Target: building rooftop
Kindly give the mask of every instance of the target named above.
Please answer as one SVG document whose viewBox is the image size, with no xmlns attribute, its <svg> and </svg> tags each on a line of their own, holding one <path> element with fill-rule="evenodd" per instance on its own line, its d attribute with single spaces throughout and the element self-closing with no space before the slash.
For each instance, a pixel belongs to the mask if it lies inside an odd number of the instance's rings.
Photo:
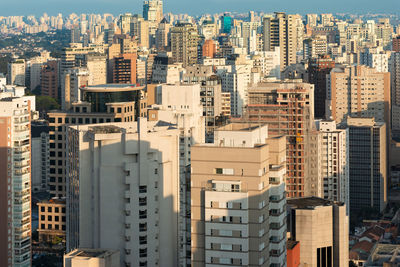
<svg viewBox="0 0 400 267">
<path fill-rule="evenodd" d="M 322 206 L 332 206 L 333 204 L 342 205 L 344 204 L 342 203 L 338 203 L 312 196 L 313 197 L 307 197 L 297 198 L 287 199 L 287 204 L 291 206 L 292 208 L 297 209 L 314 209 L 315 207 Z"/>
<path fill-rule="evenodd" d="M 246 131 L 250 132 L 256 129 L 261 128 L 261 126 L 260 124 L 250 123 L 231 123 L 217 129 L 217 131 Z"/>
<path fill-rule="evenodd" d="M 135 84 L 103 84 L 99 85 L 95 85 L 79 87 L 81 88 L 79 89 L 87 92 L 111 92 L 127 91 L 140 90 L 146 88 L 143 86 L 138 86 Z"/>
<path fill-rule="evenodd" d="M 65 256 L 74 257 L 79 257 L 98 258 L 105 258 L 112 254 L 117 253 L 117 251 L 113 251 L 101 249 L 93 249 L 85 248 L 81 248 L 72 251 Z"/>
<path fill-rule="evenodd" d="M 299 245 L 299 241 L 289 240 L 287 240 L 286 246 L 288 250 L 290 250 L 294 248 L 298 243 Z"/>
</svg>

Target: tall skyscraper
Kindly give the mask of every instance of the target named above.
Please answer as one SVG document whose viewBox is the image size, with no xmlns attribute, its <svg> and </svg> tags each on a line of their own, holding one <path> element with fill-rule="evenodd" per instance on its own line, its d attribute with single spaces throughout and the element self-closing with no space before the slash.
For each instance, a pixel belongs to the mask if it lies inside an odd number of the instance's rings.
<svg viewBox="0 0 400 267">
<path fill-rule="evenodd" d="M 248 94 L 249 100 L 246 112 L 243 117 L 244 120 L 254 123 L 267 123 L 270 136 L 281 135 L 287 135 L 287 164 L 286 191 L 288 197 L 316 196 L 320 196 L 321 186 L 321 178 L 317 168 L 310 165 L 315 163 L 311 157 L 318 157 L 318 135 L 313 127 L 314 121 L 314 113 L 313 109 L 314 95 L 313 85 L 304 83 L 300 80 L 292 80 L 281 82 L 263 82 L 253 86 L 249 87 Z M 311 146 L 310 143 L 315 143 L 315 146 Z"/>
<path fill-rule="evenodd" d="M 183 67 L 184 66 L 192 65 L 197 63 L 198 49 L 198 36 L 196 27 L 190 23 L 178 23 L 170 30 L 171 34 L 171 47 L 172 55 L 174 62 L 183 63 Z"/>
<path fill-rule="evenodd" d="M 326 77 L 335 66 L 335 61 L 329 56 L 325 55 L 310 59 L 308 66 L 308 82 L 314 85 L 314 110 L 315 118 L 326 118 L 326 109 L 327 89 Z"/>
<path fill-rule="evenodd" d="M 366 208 L 373 208 L 381 212 L 385 208 L 387 201 L 387 188 L 388 184 L 387 179 L 387 163 L 386 126 L 384 122 L 377 122 L 372 118 L 353 118 L 349 117 L 347 121 L 349 137 L 349 165 L 350 187 L 349 193 L 350 195 L 350 213 L 356 212 Z"/>
<path fill-rule="evenodd" d="M 143 3 L 143 18 L 148 21 L 153 22 L 160 23 L 163 18 L 163 1 L 161 0 L 145 0 Z"/>
<path fill-rule="evenodd" d="M 135 266 L 178 266 L 178 238 L 180 202 L 179 175 L 179 130 L 168 123 L 149 122 L 145 119 L 136 123 L 118 123 L 94 125 L 87 125 L 70 127 L 67 134 L 68 160 L 67 174 L 68 178 L 67 217 L 67 250 L 79 247 L 90 248 L 107 248 L 120 251 L 120 264 Z"/>
<path fill-rule="evenodd" d="M 281 70 L 290 65 L 296 63 L 296 52 L 297 54 L 299 44 L 298 43 L 300 39 L 302 44 L 302 34 L 300 30 L 299 32 L 296 26 L 302 24 L 301 17 L 300 15 L 288 15 L 284 13 L 280 12 L 276 12 L 274 17 L 270 17 L 268 16 L 263 18 L 263 23 L 264 47 L 264 51 L 273 51 L 275 47 L 279 47 L 281 55 Z"/>
<path fill-rule="evenodd" d="M 322 137 L 321 151 L 321 155 L 318 160 L 321 160 L 323 185 L 323 198 L 328 200 L 342 202 L 346 204 L 347 208 L 349 208 L 349 157 L 348 153 L 349 149 L 348 132 L 346 129 L 337 129 L 335 121 L 328 121 L 320 120 L 316 122 L 316 126 Z"/>
<path fill-rule="evenodd" d="M 27 267 L 31 266 L 31 151 L 30 118 L 30 104 L 25 98 L 1 98 L 0 103 L 0 209 L 0 266 L 15 267 Z"/>
<path fill-rule="evenodd" d="M 394 52 L 391 56 L 390 64 L 391 84 L 391 104 L 392 108 L 391 113 L 392 111 L 391 117 L 392 121 L 391 122 L 392 133 L 394 137 L 400 137 L 400 52 Z"/>
<path fill-rule="evenodd" d="M 261 126 L 257 124 L 239 123 L 233 123 L 218 129 L 215 133 L 214 145 L 196 145 L 192 147 L 191 206 L 192 250 L 191 266 L 225 265 L 266 266 L 284 266 L 286 259 L 286 204 L 284 180 L 285 176 L 285 159 L 286 151 L 285 137 L 268 138 L 268 126 Z"/>
</svg>

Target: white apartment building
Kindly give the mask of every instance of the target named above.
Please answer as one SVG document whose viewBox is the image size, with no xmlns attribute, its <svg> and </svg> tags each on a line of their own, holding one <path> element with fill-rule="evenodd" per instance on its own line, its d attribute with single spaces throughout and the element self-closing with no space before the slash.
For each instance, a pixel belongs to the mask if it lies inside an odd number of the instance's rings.
<svg viewBox="0 0 400 267">
<path fill-rule="evenodd" d="M 179 177 L 179 130 L 172 124 L 139 120 L 137 124 L 133 123 L 109 123 L 93 125 L 82 125 L 70 127 L 67 134 L 68 161 L 67 159 L 67 250 L 80 247 L 87 248 L 104 248 L 121 251 L 120 266 L 178 266 L 178 237 L 180 200 Z"/>
<path fill-rule="evenodd" d="M 254 67 L 259 69 L 261 72 L 262 77 L 275 77 L 279 79 L 281 75 L 280 70 L 280 48 L 275 46 L 274 51 L 260 51 L 254 52 L 252 56 L 253 64 Z"/>
<path fill-rule="evenodd" d="M 222 83 L 222 91 L 231 93 L 231 116 L 242 116 L 244 107 L 247 105 L 248 99 L 248 86 L 252 84 L 258 83 L 260 80 L 260 74 L 257 72 L 252 72 L 252 62 L 246 60 L 246 62 L 235 62 L 231 65 L 217 66 L 217 74 L 221 77 Z"/>
<path fill-rule="evenodd" d="M 0 201 L 1 205 L 0 212 L 0 229 L 3 229 L 0 234 L 0 266 L 17 267 L 27 267 L 31 266 L 31 160 L 30 109 L 29 101 L 23 98 L 7 98 L 0 98 Z"/>
<path fill-rule="evenodd" d="M 347 209 L 349 209 L 349 162 L 347 150 L 349 149 L 348 144 L 348 133 L 346 129 L 337 129 L 335 121 L 316 120 L 316 126 L 322 137 L 322 147 L 320 159 L 322 162 L 322 172 L 323 186 L 322 190 L 324 199 L 341 202 L 346 204 Z"/>
<path fill-rule="evenodd" d="M 370 67 L 375 69 L 378 72 L 388 72 L 389 70 L 389 57 L 387 53 L 375 51 L 367 49 L 367 51 L 362 53 L 360 53 L 360 64 L 362 64 Z"/>
<path fill-rule="evenodd" d="M 190 263 L 190 253 L 186 253 L 190 250 L 190 207 L 191 199 L 190 190 L 187 190 L 190 184 L 191 147 L 196 144 L 201 143 L 205 143 L 205 119 L 202 115 L 203 111 L 203 107 L 200 101 L 200 84 L 188 85 L 173 85 L 163 84 L 156 87 L 155 91 L 155 102 L 156 104 L 148 107 L 148 117 L 149 121 L 156 120 L 173 124 L 179 131 L 179 146 L 180 206 L 179 231 L 179 254 L 180 266 L 186 266 L 187 263 Z"/>
</svg>

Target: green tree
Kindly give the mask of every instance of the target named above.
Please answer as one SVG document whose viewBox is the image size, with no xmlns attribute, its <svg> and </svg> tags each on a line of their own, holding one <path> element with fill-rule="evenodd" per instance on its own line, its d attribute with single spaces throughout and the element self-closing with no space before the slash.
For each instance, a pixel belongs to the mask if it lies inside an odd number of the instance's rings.
<svg viewBox="0 0 400 267">
<path fill-rule="evenodd" d="M 55 99 L 49 96 L 36 96 L 36 110 L 40 111 L 41 112 L 46 112 L 50 110 L 59 109 L 60 107 L 60 106 Z"/>
</svg>

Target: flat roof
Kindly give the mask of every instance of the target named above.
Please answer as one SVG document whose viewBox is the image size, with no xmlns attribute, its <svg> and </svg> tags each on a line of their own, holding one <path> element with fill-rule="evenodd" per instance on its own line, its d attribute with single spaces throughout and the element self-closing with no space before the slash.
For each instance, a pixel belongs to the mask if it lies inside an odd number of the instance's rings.
<svg viewBox="0 0 400 267">
<path fill-rule="evenodd" d="M 112 92 L 127 91 L 140 90 L 146 88 L 143 86 L 138 86 L 135 84 L 102 84 L 100 85 L 85 86 L 79 88 L 84 91 L 97 92 L 101 92 L 114 91 Z"/>
<path fill-rule="evenodd" d="M 287 199 L 287 204 L 296 209 L 312 209 L 319 206 L 331 206 L 335 204 L 339 205 L 343 205 L 343 203 L 335 202 L 312 196 L 313 197 L 309 197 L 295 198 Z"/>
</svg>

